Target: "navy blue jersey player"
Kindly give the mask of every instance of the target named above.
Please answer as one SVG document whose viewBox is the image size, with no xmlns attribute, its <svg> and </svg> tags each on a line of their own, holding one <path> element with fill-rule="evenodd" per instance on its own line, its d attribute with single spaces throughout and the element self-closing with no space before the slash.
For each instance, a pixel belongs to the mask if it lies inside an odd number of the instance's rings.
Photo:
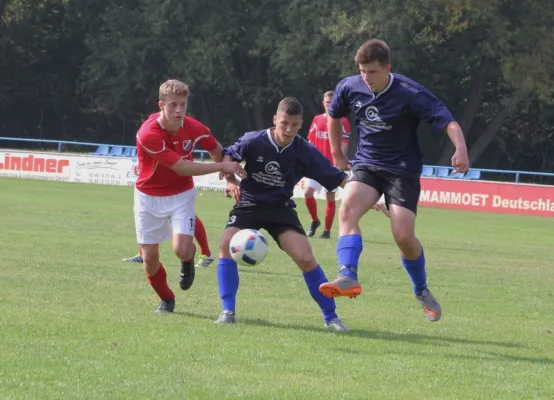
<svg viewBox="0 0 554 400">
<path fill-rule="evenodd" d="M 218 282 L 223 311 L 216 323 L 235 323 L 236 296 L 239 284 L 239 276 L 236 262 L 231 258 L 229 251 L 229 243 L 233 235 L 241 229 L 265 229 L 277 243 L 301 269 L 310 294 L 319 306 L 323 315 L 324 326 L 334 331 L 346 331 L 347 329 L 335 312 L 335 300 L 322 295 L 319 290 L 320 285 L 328 281 L 325 274 L 315 259 L 310 245 L 296 212 L 289 204 L 295 186 L 304 176 L 319 182 L 330 191 L 345 184 L 347 176 L 344 172 L 334 167 L 318 150 L 297 134 L 302 125 L 302 105 L 294 98 L 287 97 L 279 103 L 274 120 L 274 128 L 246 133 L 234 144 L 224 150 L 224 159 L 244 161 L 247 177 L 240 182 L 240 190 L 235 186 L 237 182 L 229 178 L 226 191 L 235 193 L 238 202 L 230 212 L 228 222 L 221 238 L 217 271 Z"/>
<path fill-rule="evenodd" d="M 339 210 L 339 236 L 336 247 L 339 269 L 339 276 L 334 281 L 320 285 L 320 292 L 329 297 L 348 296 L 352 297 L 361 294 L 361 289 L 357 277 L 358 262 L 362 251 L 362 239 L 358 221 L 384 195 L 386 204 L 389 210 L 393 236 L 400 250 L 402 263 L 412 281 L 414 293 L 429 320 L 436 321 L 441 318 L 441 307 L 427 287 L 424 251 L 415 234 L 415 221 L 420 189 L 420 175 L 422 168 L 422 159 L 416 132 L 420 121 L 426 121 L 437 130 L 446 132 L 456 148 L 451 164 L 457 171 L 466 172 L 469 166 L 466 144 L 460 127 L 444 104 L 434 95 L 422 86 L 402 75 L 390 73 L 391 59 L 389 46 L 381 40 L 369 40 L 356 51 L 355 60 L 361 74 L 346 78 L 337 85 L 328 114 L 328 132 L 335 164 L 340 169 L 348 168 L 346 157 L 341 150 L 340 141 L 341 132 L 340 119 L 353 111 L 355 115 L 359 138 L 356 155 L 352 163 L 352 175 L 345 187 L 345 194 Z"/>
</svg>

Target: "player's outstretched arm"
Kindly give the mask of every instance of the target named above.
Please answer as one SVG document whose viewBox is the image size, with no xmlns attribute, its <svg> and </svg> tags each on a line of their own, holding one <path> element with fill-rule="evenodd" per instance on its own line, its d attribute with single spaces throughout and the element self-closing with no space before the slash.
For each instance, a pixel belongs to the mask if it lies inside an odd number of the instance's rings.
<svg viewBox="0 0 554 400">
<path fill-rule="evenodd" d="M 344 156 L 346 157 L 348 153 L 349 143 L 346 141 L 341 141 L 341 148 L 342 154 L 346 155 Z"/>
<path fill-rule="evenodd" d="M 348 161 L 343 151 L 342 144 L 342 138 L 343 134 L 342 129 L 342 124 L 340 119 L 336 119 L 328 115 L 327 118 L 327 126 L 329 139 L 331 150 L 333 157 L 335 166 L 340 169 L 344 170 L 348 169 Z"/>
<path fill-rule="evenodd" d="M 222 145 L 218 142 L 217 143 L 217 147 L 212 150 L 208 151 L 208 152 L 210 155 L 211 159 L 217 162 L 221 162 L 224 161 L 223 158 L 223 153 L 224 149 Z"/>
<path fill-rule="evenodd" d="M 463 132 L 460 126 L 457 122 L 453 121 L 448 124 L 446 128 L 446 131 L 450 139 L 455 147 L 455 152 L 451 160 L 451 164 L 454 169 L 459 172 L 466 172 L 469 168 L 469 161 L 466 142 L 464 137 Z"/>
<path fill-rule="evenodd" d="M 237 186 L 241 185 L 240 184 L 240 183 L 237 179 L 235 174 L 233 173 L 223 173 L 223 171 L 220 175 L 220 179 L 226 178 L 225 179 L 227 182 Z M 223 158 L 223 162 L 232 162 L 234 158 L 230 155 L 224 155 Z"/>
<path fill-rule="evenodd" d="M 341 125 L 343 130 L 342 134 L 343 132 L 341 143 L 342 150 L 343 154 L 347 157 L 348 153 L 350 139 L 351 133 L 351 129 L 350 124 L 347 118 L 343 117 L 341 120 Z"/>
<path fill-rule="evenodd" d="M 181 159 L 170 168 L 181 176 L 191 176 L 206 175 L 212 173 L 221 172 L 225 174 L 237 174 L 242 178 L 246 178 L 246 172 L 238 162 L 233 162 L 199 163 Z"/>
<path fill-rule="evenodd" d="M 339 187 L 344 187 L 348 178 L 347 174 L 331 164 L 330 162 L 323 154 L 313 147 L 308 147 L 302 151 L 303 156 L 302 159 L 305 164 L 305 176 L 318 182 L 325 187 L 329 192 Z"/>
<path fill-rule="evenodd" d="M 224 191 L 224 195 L 229 198 L 234 198 L 237 203 L 241 202 L 240 201 L 240 183 L 237 179 L 234 173 L 228 174 L 220 173 L 220 180 L 224 177 L 227 182 Z M 229 162 L 233 160 L 232 155 L 223 155 L 223 162 Z"/>
</svg>

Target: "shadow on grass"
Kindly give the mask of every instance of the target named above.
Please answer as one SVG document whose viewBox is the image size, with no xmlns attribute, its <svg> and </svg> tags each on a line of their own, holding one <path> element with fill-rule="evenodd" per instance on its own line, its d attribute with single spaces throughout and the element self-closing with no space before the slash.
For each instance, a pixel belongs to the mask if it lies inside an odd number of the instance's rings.
<svg viewBox="0 0 554 400">
<path fill-rule="evenodd" d="M 262 269 L 246 268 L 240 268 L 239 271 L 240 273 L 265 275 L 280 276 L 290 277 L 298 279 L 298 278 L 302 279 L 302 273 L 300 269 L 294 265 L 292 265 L 293 271 L 297 272 L 296 274 L 292 273 L 283 273 L 270 271 Z"/>
<path fill-rule="evenodd" d="M 438 356 L 428 352 L 420 355 L 423 357 L 435 357 L 443 359 L 447 358 L 456 359 L 464 361 L 472 360 L 483 361 L 498 361 L 521 362 L 550 365 L 554 364 L 554 359 L 546 357 L 542 357 L 522 356 L 482 351 L 478 351 L 478 354 L 444 354 L 442 351 Z M 358 348 L 336 347 L 333 350 L 342 354 L 361 355 L 359 354 L 372 356 L 374 354 L 370 351 Z M 402 356 L 408 355 L 406 352 L 392 352 L 393 353 Z M 390 351 L 387 351 L 387 355 L 391 353 Z M 413 351 L 409 354 L 413 356 Z"/>
<path fill-rule="evenodd" d="M 432 335 L 405 333 L 401 333 L 386 331 L 357 329 L 353 329 L 346 333 L 340 333 L 341 336 L 356 337 L 375 340 L 396 341 L 417 344 L 425 344 L 437 346 L 447 346 L 451 344 L 482 345 L 510 348 L 520 348 L 525 347 L 519 343 L 483 340 L 476 340 L 461 338 Z M 262 319 L 254 319 L 237 317 L 237 324 L 242 324 L 267 327 L 282 329 L 289 329 L 313 332 L 327 332 L 324 328 L 307 325 L 289 324 L 284 324 L 272 322 Z M 175 314 L 202 319 L 208 320 L 212 322 L 217 319 L 217 315 L 206 315 L 186 311 L 188 312 L 175 312 Z"/>
<path fill-rule="evenodd" d="M 450 355 L 447 357 L 454 358 L 465 360 L 469 359 L 472 360 L 483 360 L 494 361 L 498 360 L 503 361 L 520 362 L 524 362 L 540 364 L 545 364 L 549 365 L 554 364 L 554 359 L 546 357 L 519 356 L 517 355 L 500 354 L 492 352 L 480 352 L 480 355 Z"/>
</svg>

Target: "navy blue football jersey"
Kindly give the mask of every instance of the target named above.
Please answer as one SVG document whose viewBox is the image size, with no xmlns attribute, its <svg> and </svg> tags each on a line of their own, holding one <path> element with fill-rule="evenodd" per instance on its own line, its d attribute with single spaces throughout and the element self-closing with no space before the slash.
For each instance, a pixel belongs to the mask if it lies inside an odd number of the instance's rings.
<svg viewBox="0 0 554 400">
<path fill-rule="evenodd" d="M 232 145 L 224 149 L 224 154 L 232 156 L 234 160 L 245 161 L 246 178 L 241 181 L 241 196 L 239 205 L 286 205 L 293 195 L 295 185 L 304 177 L 314 179 L 328 190 L 333 190 L 340 185 L 347 175 L 336 168 L 314 147 L 302 137 L 296 136 L 290 144 L 284 147 L 279 147 L 272 138 L 269 129 L 259 131 L 247 132 Z"/>
<path fill-rule="evenodd" d="M 376 94 L 370 89 L 360 75 L 350 76 L 338 83 L 328 112 L 331 117 L 336 119 L 344 117 L 354 110 L 358 132 L 358 144 L 353 164 L 367 165 L 386 170 L 402 175 L 414 176 L 420 174 L 422 169 L 422 158 L 416 131 L 421 121 L 426 121 L 438 130 L 444 130 L 454 119 L 447 107 L 431 92 L 419 84 L 399 74 L 390 74 L 389 84 L 384 90 Z"/>
</svg>

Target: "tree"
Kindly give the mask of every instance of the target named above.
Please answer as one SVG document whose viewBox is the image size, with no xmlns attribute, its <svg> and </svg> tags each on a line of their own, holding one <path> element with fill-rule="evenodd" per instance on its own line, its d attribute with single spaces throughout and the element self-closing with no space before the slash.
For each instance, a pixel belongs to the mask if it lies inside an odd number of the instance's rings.
<svg viewBox="0 0 554 400">
<path fill-rule="evenodd" d="M 337 22 L 325 29 L 337 43 L 351 43 L 360 36 L 380 36 L 388 40 L 398 50 L 399 56 L 395 63 L 396 68 L 415 72 L 425 64 L 424 73 L 431 76 L 426 79 L 440 96 L 446 99 L 453 110 L 461 110 L 460 120 L 470 146 L 470 158 L 473 163 L 477 162 L 498 133 L 506 120 L 534 92 L 541 103 L 552 102 L 552 70 L 554 59 L 550 44 L 553 38 L 550 26 L 554 25 L 553 10 L 547 1 L 501 2 L 494 0 L 479 1 L 467 0 L 458 2 L 443 0 L 422 0 L 409 2 L 389 2 L 385 5 L 375 2 L 364 2 L 365 6 L 355 1 L 351 3 L 350 11 L 355 7 L 356 13 L 345 11 L 337 11 Z M 447 164 L 453 151 L 451 144 L 444 140 L 444 148 L 438 159 L 438 164 Z M 437 73 L 444 85 L 432 80 Z M 398 9 L 404 9 L 404 13 L 398 13 Z M 458 78 L 453 81 L 450 76 Z"/>
</svg>

